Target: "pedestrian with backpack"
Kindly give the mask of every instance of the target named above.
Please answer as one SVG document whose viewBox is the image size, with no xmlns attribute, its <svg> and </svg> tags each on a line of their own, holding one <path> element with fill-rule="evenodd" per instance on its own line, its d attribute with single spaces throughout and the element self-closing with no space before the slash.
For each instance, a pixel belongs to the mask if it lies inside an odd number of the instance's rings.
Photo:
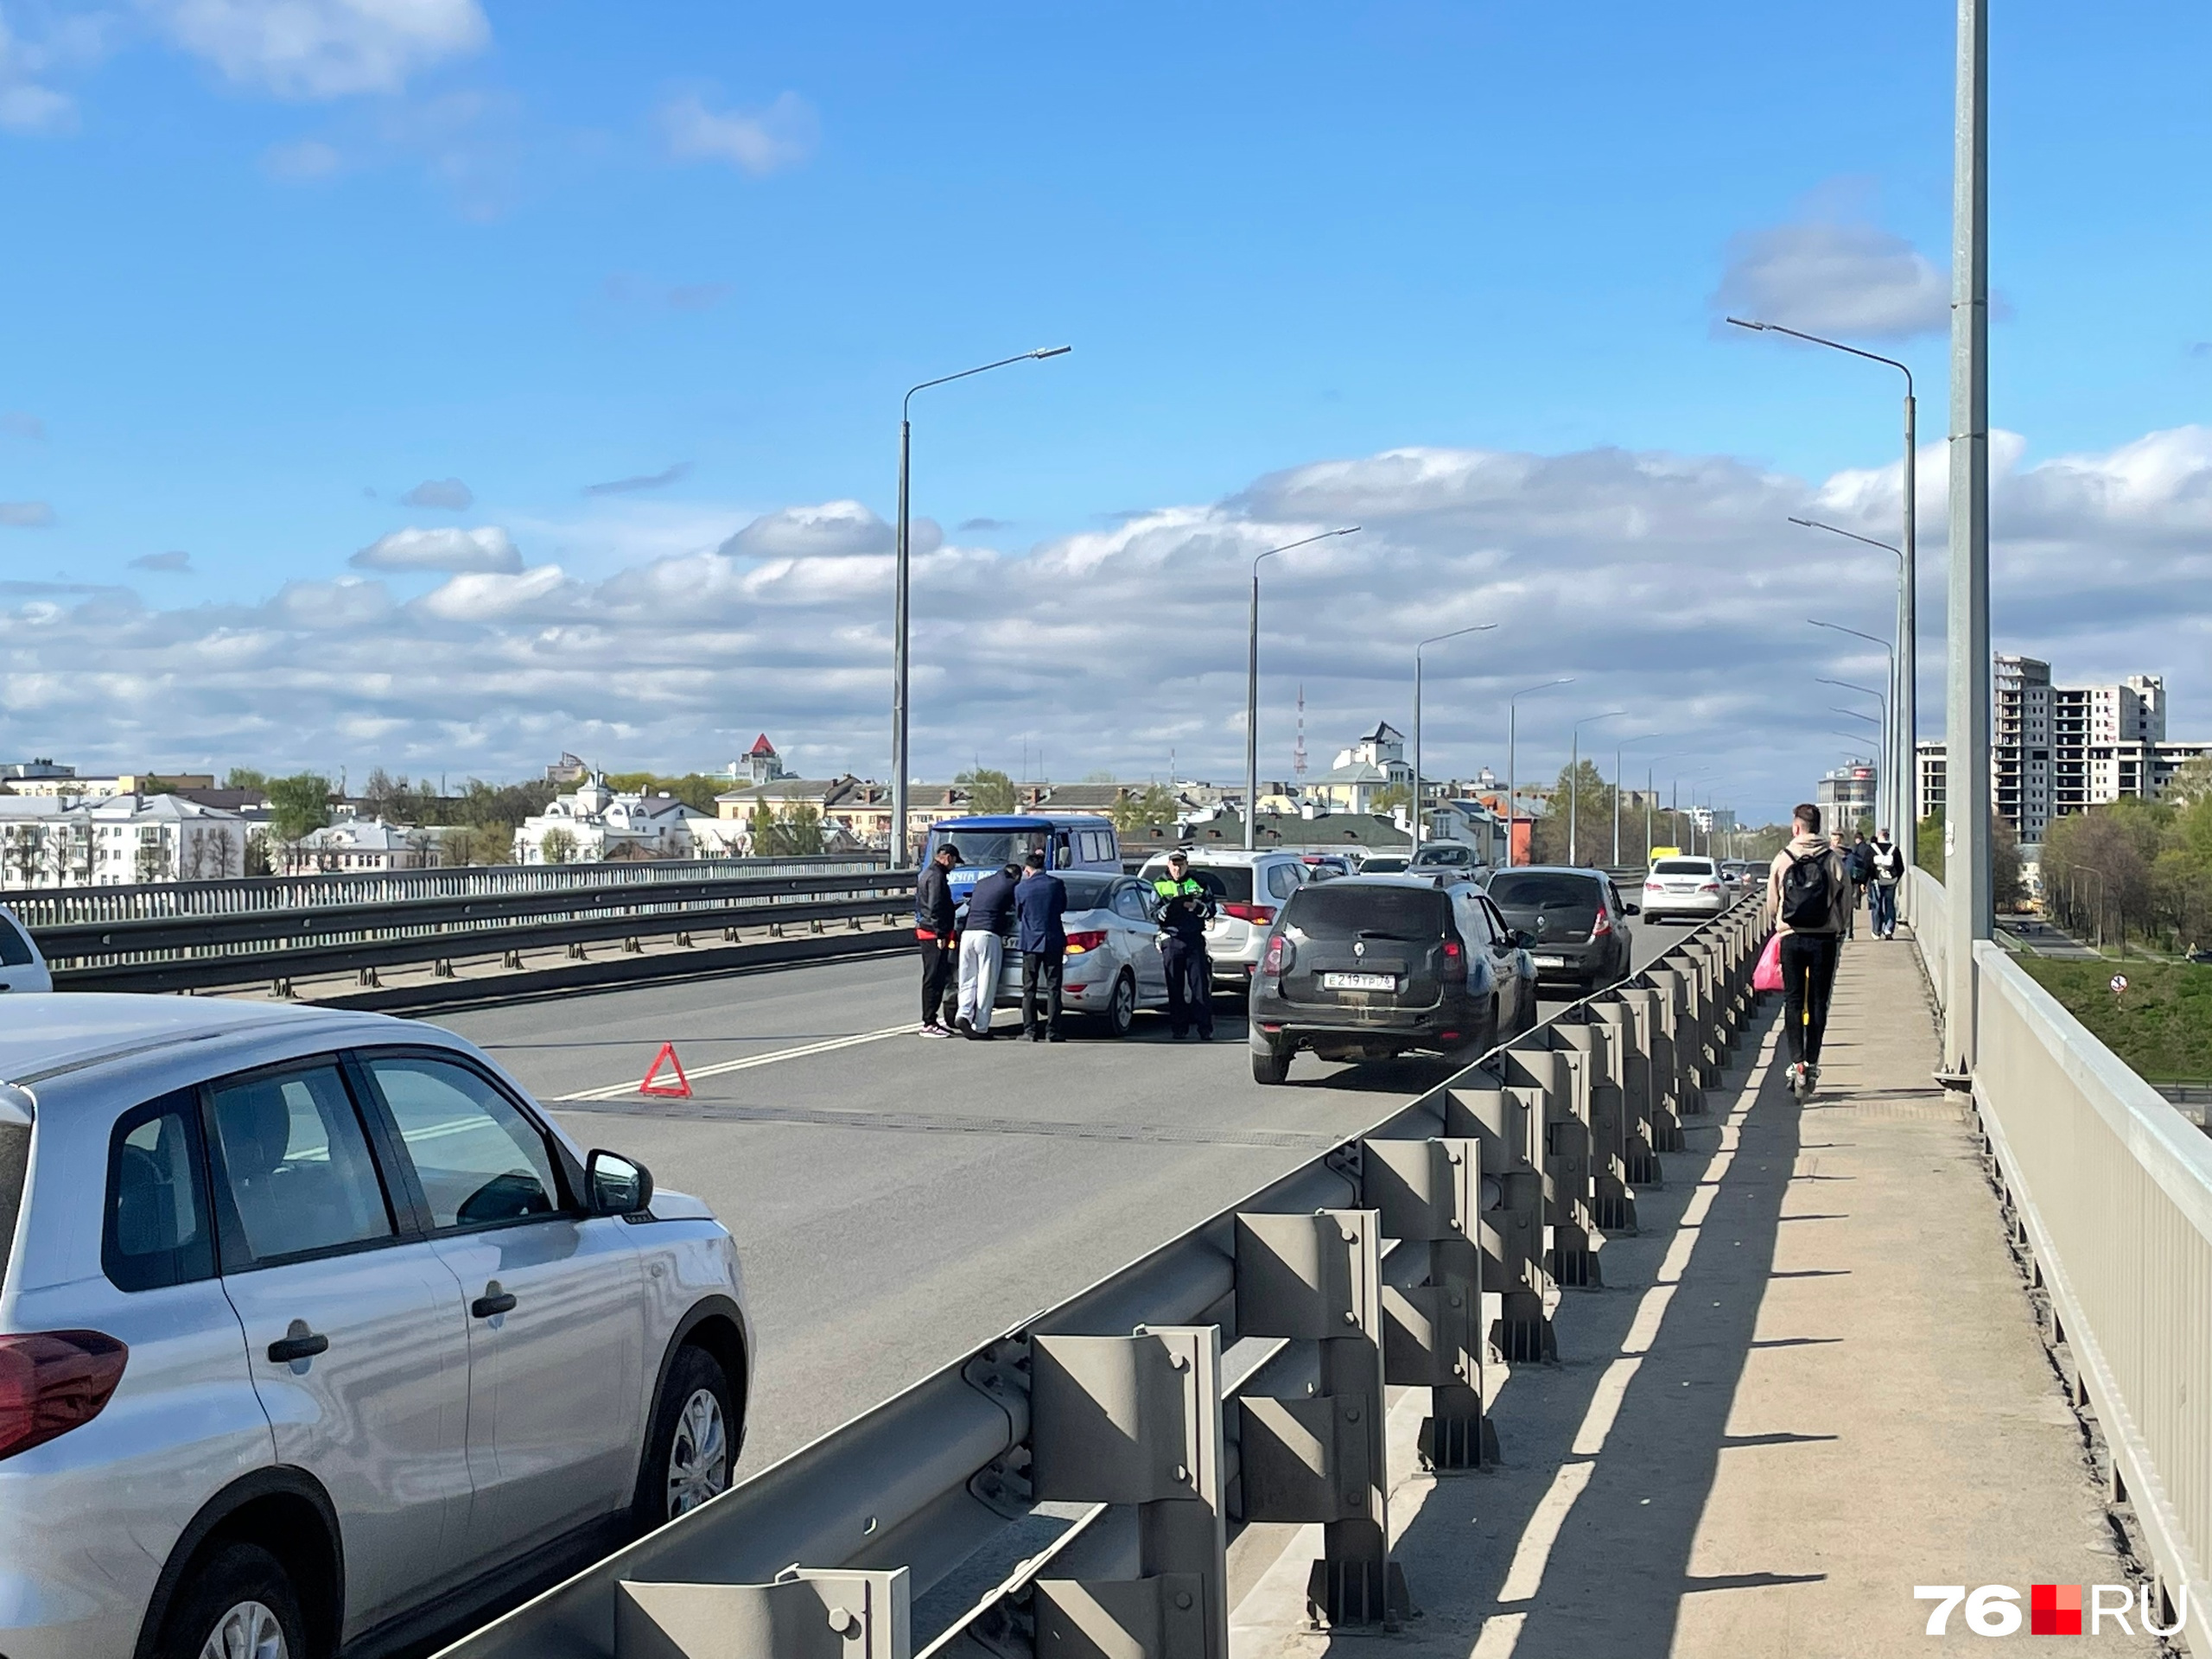
<svg viewBox="0 0 2212 1659">
<path fill-rule="evenodd" d="M 1889 830 L 1881 828 L 1871 847 L 1872 880 L 1868 888 L 1872 930 L 1877 939 L 1892 939 L 1897 920 L 1897 891 L 1904 869 L 1901 848 L 1891 840 Z"/>
<path fill-rule="evenodd" d="M 1856 835 L 1847 855 L 1846 872 L 1852 885 L 1850 919 L 1846 927 L 1846 938 L 1855 936 L 1855 917 L 1866 900 L 1872 874 L 1872 847 L 1861 831 Z"/>
<path fill-rule="evenodd" d="M 1774 858 L 1769 872 L 1768 900 L 1772 926 L 1782 936 L 1779 954 L 1784 991 L 1784 1034 L 1789 1054 L 1789 1086 L 1800 1098 L 1809 1096 L 1818 1082 L 1820 1059 L 1849 898 L 1849 886 L 1842 854 L 1821 836 L 1821 812 L 1816 805 L 1803 803 L 1793 809 L 1793 837 Z"/>
</svg>

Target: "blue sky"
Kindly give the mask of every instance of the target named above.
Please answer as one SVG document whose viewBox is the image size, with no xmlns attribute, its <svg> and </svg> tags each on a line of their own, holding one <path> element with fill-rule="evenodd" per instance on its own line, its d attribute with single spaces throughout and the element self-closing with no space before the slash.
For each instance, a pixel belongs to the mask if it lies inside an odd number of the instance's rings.
<svg viewBox="0 0 2212 1659">
<path fill-rule="evenodd" d="M 1236 570 L 1277 524 L 1252 513 L 1270 476 L 1402 448 L 1560 458 L 1611 449 L 1728 464 L 1886 528 L 1876 500 L 1836 477 L 1894 461 L 1894 388 L 1879 372 L 1716 326 L 1730 296 L 1908 358 L 1923 376 L 1923 439 L 1941 445 L 1949 213 L 1951 18 L 1946 7 L 1301 6 L 1117 9 L 504 5 L 461 0 L 146 0 L 97 9 L 0 0 L 0 145 L 10 252 L 0 264 L 0 499 L 19 505 L 0 541 L 13 581 L 103 589 L 16 594 L 1 747 L 170 765 L 211 760 L 521 772 L 568 746 L 613 764 L 716 765 L 764 725 L 817 764 L 882 775 L 883 563 L 869 524 L 799 553 L 861 563 L 770 617 L 758 581 L 706 630 L 676 573 L 754 521 L 844 501 L 889 516 L 899 393 L 911 382 L 1034 345 L 1072 343 L 1071 356 L 922 395 L 914 506 L 950 537 L 921 621 L 942 716 L 917 709 L 924 771 L 1048 745 L 1058 770 L 1232 770 L 1242 744 Z M 2021 467 L 2193 429 L 2212 399 L 2210 15 L 2198 6 L 2013 4 L 1993 29 L 1994 423 L 2022 438 Z M 1269 703 L 1305 679 L 1324 748 L 1373 711 L 1403 721 L 1395 647 L 1449 595 L 1497 612 L 1555 568 L 1610 571 L 1567 491 L 1548 517 L 1407 521 L 1344 561 L 1287 568 Z M 1814 559 L 1797 533 L 1721 488 L 1702 559 L 1692 529 L 1601 594 L 1622 636 L 1652 648 L 1592 663 L 1592 695 L 1656 704 L 1760 806 L 1802 791 L 1826 740 L 1800 720 L 1754 765 L 1734 751 L 1776 669 L 1751 657 L 1685 692 L 1680 645 L 1715 625 L 1767 634 L 1757 616 L 1648 598 L 1653 558 L 1691 587 Z M 2165 671 L 2181 725 L 2211 727 L 2199 518 L 2212 442 L 2171 444 L 2136 577 L 2183 601 L 2157 617 L 2109 605 L 2091 626 L 2062 580 L 1999 585 L 1999 639 L 2055 657 L 2063 675 Z M 1470 668 L 1447 763 L 1491 761 L 1490 694 L 1552 665 L 1535 614 Z M 2063 505 L 2033 525 L 2038 571 L 2134 552 Z M 1045 617 L 1037 589 L 1128 557 L 1082 612 Z M 1839 565 L 1834 601 L 1862 627 L 1887 618 L 1878 574 Z M 1192 615 L 1123 635 L 1097 619 L 1183 590 Z M 1940 455 L 1923 461 L 1923 544 L 1940 563 Z M 1083 547 L 1146 523 L 1182 536 Z M 505 662 L 480 683 L 435 664 Z M 622 664 L 665 682 L 626 694 Z M 1101 702 L 1143 705 L 1099 730 Z M 486 607 L 484 583 L 536 582 Z"/>
</svg>

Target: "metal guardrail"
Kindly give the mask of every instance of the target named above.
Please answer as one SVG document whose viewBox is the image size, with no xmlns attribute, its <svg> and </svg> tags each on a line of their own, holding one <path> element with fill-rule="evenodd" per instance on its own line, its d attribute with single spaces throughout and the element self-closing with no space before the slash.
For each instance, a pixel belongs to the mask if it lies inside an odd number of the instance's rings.
<svg viewBox="0 0 2212 1659">
<path fill-rule="evenodd" d="M 887 868 L 882 855 L 839 855 L 802 857 L 468 867 L 410 871 L 233 878 L 126 886 L 10 889 L 0 896 L 26 925 L 35 930 L 78 924 L 221 915 L 384 904 L 429 898 L 453 899 L 612 890 L 826 872 L 859 872 Z"/>
<path fill-rule="evenodd" d="M 1755 906 L 1741 906 L 1691 931 L 1625 984 L 1575 1004 L 1371 1127 L 1135 1262 L 444 1650 L 444 1659 L 717 1655 L 908 1659 L 912 1600 L 1050 1502 L 1079 1506 L 1064 1532 L 1039 1551 L 1030 1535 L 997 1587 L 936 1634 L 924 1656 L 1227 1658 L 1229 1538 L 1253 1522 L 1319 1522 L 1325 1551 L 1307 1580 L 1313 1611 L 1338 1630 L 1395 1628 L 1408 1599 L 1389 1547 L 1387 1388 L 1430 1390 L 1420 1452 L 1433 1468 L 1479 1467 L 1499 1455 L 1483 1409 L 1482 1367 L 1492 1348 L 1510 1360 L 1551 1355 L 1560 1285 L 1599 1283 L 1598 1234 L 1635 1224 L 1635 1186 L 1655 1180 L 1754 1005 L 1750 976 L 1764 931 Z"/>
<path fill-rule="evenodd" d="M 733 939 L 737 928 L 810 925 L 895 912 L 911 902 L 912 872 L 829 868 L 826 860 L 781 874 L 772 866 L 690 879 L 521 884 L 511 891 L 405 896 L 289 908 L 264 908 L 53 924 L 32 928 L 61 989 L 178 991 L 262 982 L 287 984 L 295 977 L 499 954 L 515 959 L 522 950 L 721 930 Z"/>
<path fill-rule="evenodd" d="M 2189 1650 L 2212 1653 L 2212 1587 L 2204 1576 L 2212 1554 L 2212 1139 L 2082 1026 L 1998 944 L 1984 941 L 1975 948 L 1974 1108 L 2013 1245 L 2027 1257 L 2050 1306 L 2051 1332 L 2074 1404 L 2092 1413 L 2111 1455 L 2112 1499 L 2132 1506 L 2162 1599 L 2161 1624 L 2183 1614 Z M 1911 872 L 1906 912 L 1938 1003 L 1946 992 L 1947 889 L 1917 868 Z"/>
</svg>

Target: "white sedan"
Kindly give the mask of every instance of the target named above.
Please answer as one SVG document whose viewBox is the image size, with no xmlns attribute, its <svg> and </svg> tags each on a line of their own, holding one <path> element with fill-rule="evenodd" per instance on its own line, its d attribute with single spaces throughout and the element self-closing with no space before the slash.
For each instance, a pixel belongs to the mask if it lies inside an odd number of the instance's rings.
<svg viewBox="0 0 2212 1659">
<path fill-rule="evenodd" d="M 1703 920 L 1723 912 L 1732 901 L 1717 862 L 1710 857 L 1680 855 L 1662 858 L 1654 862 L 1644 884 L 1641 910 L 1643 921 L 1649 925 L 1675 918 Z"/>
<path fill-rule="evenodd" d="M 1069 870 L 1059 874 L 1068 891 L 1068 908 L 1063 921 L 1068 941 L 1063 979 L 1063 1012 L 1094 1017 L 1106 1035 L 1126 1036 L 1139 1009 L 1166 1007 L 1166 970 L 1156 942 L 1158 931 L 1147 885 L 1138 878 Z M 1021 956 L 1008 945 L 996 1001 L 997 1007 L 1020 1008 L 1022 992 Z"/>
</svg>

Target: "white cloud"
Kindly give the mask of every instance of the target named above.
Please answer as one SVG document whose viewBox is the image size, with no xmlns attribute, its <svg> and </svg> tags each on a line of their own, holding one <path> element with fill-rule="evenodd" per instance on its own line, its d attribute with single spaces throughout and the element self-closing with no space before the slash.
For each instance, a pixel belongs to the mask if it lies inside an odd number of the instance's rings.
<svg viewBox="0 0 2212 1659">
<path fill-rule="evenodd" d="M 98 18 L 49 18 L 42 36 L 32 41 L 14 34 L 4 15 L 0 15 L 0 130 L 23 135 L 53 135 L 73 130 L 78 123 L 74 100 L 46 82 L 57 69 L 96 60 L 105 50 L 104 27 Z"/>
<path fill-rule="evenodd" d="M 456 477 L 440 480 L 424 480 L 400 498 L 402 504 L 412 506 L 436 508 L 456 512 L 464 511 L 474 504 L 474 494 L 464 481 Z"/>
<path fill-rule="evenodd" d="M 306 138 L 273 145 L 262 155 L 262 168 L 270 176 L 286 182 L 304 183 L 327 178 L 336 174 L 343 166 L 343 157 L 334 145 L 318 139 Z"/>
<path fill-rule="evenodd" d="M 76 124 L 75 103 L 67 95 L 29 80 L 0 84 L 0 129 L 22 134 L 49 134 L 70 130 Z"/>
<path fill-rule="evenodd" d="M 1949 276 L 1898 236 L 1867 224 L 1813 220 L 1745 232 L 1732 240 L 1726 270 L 1712 303 L 1717 312 L 1820 334 L 1860 339 L 1898 339 L 1939 331 L 1949 325 Z"/>
<path fill-rule="evenodd" d="M 658 120 L 671 156 L 678 159 L 725 162 L 751 176 L 761 177 L 805 161 L 812 153 L 818 138 L 818 121 L 810 104 L 788 90 L 763 109 L 715 111 L 697 93 L 689 92 L 669 98 L 658 110 Z"/>
<path fill-rule="evenodd" d="M 44 422 L 35 415 L 23 411 L 0 411 L 0 434 L 29 442 L 44 442 L 48 435 Z"/>
<path fill-rule="evenodd" d="M 0 501 L 0 526 L 13 528 L 43 528 L 54 524 L 55 516 L 49 504 L 43 501 L 25 500 L 22 501 Z"/>
<path fill-rule="evenodd" d="M 522 556 L 504 529 L 493 525 L 474 529 L 411 527 L 388 534 L 353 555 L 348 563 L 359 569 L 387 571 L 427 571 L 512 574 L 522 570 Z"/>
<path fill-rule="evenodd" d="M 141 0 L 180 47 L 213 65 L 230 80 L 289 99 L 320 99 L 363 93 L 395 93 L 422 70 L 480 51 L 490 39 L 489 24 L 475 0 Z"/>
<path fill-rule="evenodd" d="M 1268 475 L 1222 503 L 1163 507 L 1014 555 L 917 537 L 913 679 L 917 765 L 931 775 L 1043 752 L 1051 775 L 1165 772 L 1229 779 L 1241 772 L 1246 584 L 1254 552 L 1345 522 L 1367 528 L 1269 561 L 1262 601 L 1262 770 L 1287 776 L 1298 687 L 1317 766 L 1378 715 L 1408 726 L 1414 639 L 1479 621 L 1498 628 L 1428 653 L 1426 740 L 1440 771 L 1503 766 L 1504 693 L 1561 674 L 1577 682 L 1521 707 L 1519 766 L 1548 777 L 1565 761 L 1569 720 L 1625 707 L 1624 766 L 1665 750 L 1660 780 L 1709 768 L 1717 794 L 1757 813 L 1781 811 L 1839 756 L 1827 695 L 1796 690 L 1809 671 L 1858 680 L 1881 671 L 1871 650 L 1807 628 L 1809 615 L 1881 633 L 1891 614 L 1887 561 L 1788 524 L 1805 512 L 1887 539 L 1898 506 L 1895 466 L 1805 480 L 1722 456 L 1599 449 L 1550 455 L 1427 447 L 1319 461 Z M 294 582 L 261 604 L 187 604 L 43 585 L 0 592 L 0 704 L 27 745 L 105 765 L 125 758 L 528 774 L 564 747 L 614 765 L 714 768 L 766 729 L 814 769 L 885 773 L 892 573 L 887 525 L 863 504 L 841 499 L 747 516 L 626 499 L 527 528 L 529 542 L 563 549 L 562 565 L 448 558 L 442 583 L 402 604 L 376 579 Z M 2212 735 L 2212 429 L 2175 428 L 2098 452 L 2034 459 L 2013 434 L 1993 442 L 1996 644 L 2050 658 L 2068 679 L 2163 671 L 2174 690 L 2176 736 Z M 1923 702 L 1930 731 L 1941 725 L 1942 474 L 1934 461 L 1923 468 Z"/>
</svg>

